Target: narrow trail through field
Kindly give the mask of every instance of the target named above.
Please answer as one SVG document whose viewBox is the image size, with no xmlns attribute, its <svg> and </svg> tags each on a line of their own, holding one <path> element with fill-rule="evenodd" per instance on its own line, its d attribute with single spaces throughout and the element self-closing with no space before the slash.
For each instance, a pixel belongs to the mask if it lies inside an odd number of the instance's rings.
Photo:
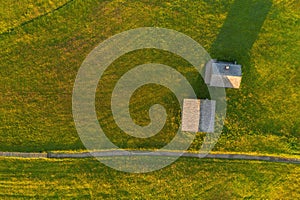
<svg viewBox="0 0 300 200">
<path fill-rule="evenodd" d="M 50 11 L 46 12 L 35 17 L 26 21 L 24 21 L 17 25 L 13 27 L 8 28 L 7 30 L 2 30 L 4 31 L 0 32 L 0 36 L 5 35 L 6 35 L 12 32 L 16 29 L 20 27 L 22 27 L 26 25 L 27 24 L 32 23 L 32 22 L 37 20 L 41 18 L 49 15 L 65 7 L 74 1 L 75 0 L 70 0 L 65 3 L 55 8 Z"/>
<path fill-rule="evenodd" d="M 203 155 L 196 153 L 184 152 L 160 151 L 153 152 L 149 151 L 143 151 L 133 150 L 129 151 L 115 150 L 111 150 L 109 151 L 86 152 L 80 153 L 55 153 L 51 152 L 45 153 L 36 153 L 14 152 L 0 152 L 0 157 L 4 157 L 27 158 L 47 158 L 51 159 L 52 158 L 56 159 L 73 158 L 79 158 L 102 157 L 126 156 L 160 156 L 169 157 L 178 156 L 192 158 L 199 158 L 222 159 L 245 160 L 267 161 L 270 162 L 275 162 L 295 164 L 300 164 L 300 159 L 296 158 L 288 158 L 276 156 L 264 156 L 260 155 L 240 154 L 236 154 L 232 153 L 228 154 L 213 154 Z"/>
</svg>

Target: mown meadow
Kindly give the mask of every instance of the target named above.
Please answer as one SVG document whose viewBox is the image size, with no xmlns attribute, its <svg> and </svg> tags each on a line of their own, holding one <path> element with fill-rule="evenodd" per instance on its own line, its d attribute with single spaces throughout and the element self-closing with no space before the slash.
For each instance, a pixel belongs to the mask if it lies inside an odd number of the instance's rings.
<svg viewBox="0 0 300 200">
<path fill-rule="evenodd" d="M 72 91 L 77 72 L 86 57 L 99 43 L 120 32 L 140 27 L 159 27 L 173 29 L 188 35 L 204 47 L 212 57 L 224 60 L 236 60 L 243 65 L 243 78 L 240 90 L 226 89 L 227 101 L 227 116 L 222 134 L 214 150 L 220 152 L 244 152 L 254 154 L 272 154 L 299 157 L 300 151 L 300 114 L 299 110 L 300 86 L 299 70 L 300 60 L 300 2 L 296 0 L 218 0 L 214 1 L 206 0 L 195 1 L 179 0 L 172 1 L 146 0 L 135 1 L 115 0 L 110 1 L 96 0 L 38 0 L 10 1 L 0 0 L 0 151 L 44 152 L 49 151 L 81 151 L 85 149 L 76 131 L 72 115 Z M 222 199 L 236 198 L 253 199 L 299 199 L 299 178 L 300 170 L 298 165 L 266 162 L 179 158 L 177 162 L 161 170 L 145 174 L 130 174 L 116 171 L 105 166 L 94 159 L 28 159 L 0 158 L 0 198 L 56 198 L 69 199 L 122 198 L 151 199 L 183 198 Z M 160 148 L 171 140 L 179 126 L 181 112 L 178 103 L 170 91 L 158 85 L 149 85 L 141 88 L 132 96 L 131 105 L 132 117 L 137 124 L 145 125 L 149 123 L 148 108 L 158 102 L 167 108 L 168 117 L 166 125 L 162 131 L 150 139 L 140 139 L 134 138 L 121 131 L 114 122 L 110 110 L 110 96 L 115 84 L 121 76 L 136 65 L 153 62 L 171 66 L 181 72 L 190 82 L 199 98 L 209 98 L 206 87 L 201 78 L 187 61 L 169 52 L 152 49 L 129 52 L 115 61 L 106 72 L 99 83 L 96 98 L 96 105 L 98 120 L 110 139 L 121 148 L 139 149 Z M 193 151 L 199 151 L 204 133 L 198 133 L 190 148 Z M 141 106 L 141 101 L 146 103 Z"/>
<path fill-rule="evenodd" d="M 1 13 L 0 58 L 1 94 L 0 119 L 1 151 L 37 151 L 85 149 L 76 132 L 72 116 L 71 103 L 73 84 L 80 65 L 91 50 L 107 38 L 123 31 L 139 27 L 160 27 L 173 29 L 182 32 L 198 42 L 215 58 L 227 60 L 236 60 L 243 65 L 243 80 L 240 90 L 227 89 L 227 116 L 222 135 L 215 149 L 219 151 L 236 151 L 243 152 L 299 154 L 299 80 L 299 22 L 298 1 L 199 1 L 195 2 L 177 1 L 168 2 L 154 1 L 98 1 L 94 0 L 56 1 L 40 1 L 8 2 L 1 4 Z M 123 56 L 115 62 L 99 83 L 97 97 L 104 101 L 97 101 L 104 110 L 97 110 L 99 121 L 108 131 L 108 135 L 116 144 L 126 148 L 155 148 L 166 144 L 173 135 L 180 122 L 180 111 L 167 91 L 153 93 L 148 91 L 160 91 L 164 88 L 144 88 L 146 92 L 133 98 L 133 103 L 143 100 L 143 96 L 148 95 L 146 99 L 154 99 L 163 104 L 167 102 L 171 114 L 169 126 L 165 127 L 163 136 L 159 136 L 148 141 L 141 141 L 130 138 L 123 133 L 111 122 L 112 117 L 105 110 L 110 108 L 107 99 L 114 84 L 122 74 L 134 64 L 149 62 L 158 62 L 175 67 L 188 77 L 195 88 L 198 97 L 207 97 L 206 90 L 201 77 L 193 72 L 186 61 L 169 53 L 156 50 L 145 50 L 145 52 L 135 52 Z M 148 122 L 147 109 L 152 102 L 151 100 L 135 114 L 142 125 Z M 200 132 L 190 149 L 194 150 L 199 149 L 203 135 Z"/>
<path fill-rule="evenodd" d="M 26 159 L 6 159 L 0 158 L 0 195 L 1 199 L 25 199 L 29 198 L 42 199 L 46 198 L 61 199 L 178 199 L 290 199 L 299 199 L 300 195 L 298 190 L 300 174 L 300 169 L 299 165 L 295 165 L 252 161 L 234 161 L 203 159 L 191 158 L 193 159 L 181 158 L 175 163 L 167 167 L 155 172 L 144 174 L 131 174 L 112 170 L 97 161 L 93 159 L 70 159 L 64 160 Z"/>
</svg>

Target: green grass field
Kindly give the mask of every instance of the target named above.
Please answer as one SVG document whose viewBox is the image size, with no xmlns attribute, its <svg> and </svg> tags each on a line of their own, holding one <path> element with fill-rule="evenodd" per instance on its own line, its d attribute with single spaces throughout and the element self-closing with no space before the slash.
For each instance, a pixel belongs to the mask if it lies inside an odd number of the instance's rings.
<svg viewBox="0 0 300 200">
<path fill-rule="evenodd" d="M 234 161 L 202 159 L 203 160 L 182 158 L 174 164 L 158 171 L 145 174 L 132 174 L 114 171 L 93 159 L 48 160 L 38 159 L 0 159 L 0 199 L 10 198 L 14 199 L 19 198 L 32 198 L 89 199 L 184 199 L 195 199 L 199 198 L 204 199 L 299 199 L 300 195 L 298 189 L 300 177 L 300 165 L 295 165 L 249 161 Z"/>
<path fill-rule="evenodd" d="M 300 16 L 298 0 L 201 0 L 197 1 L 121 0 L 104 1 L 100 0 L 44 0 L 8 1 L 0 0 L 0 151 L 80 151 L 85 149 L 76 131 L 72 115 L 72 91 L 77 72 L 84 59 L 98 44 L 111 36 L 126 30 L 141 27 L 159 27 L 177 30 L 189 36 L 199 43 L 215 58 L 227 60 L 236 60 L 243 65 L 243 76 L 240 90 L 226 89 L 227 99 L 227 115 L 223 132 L 214 150 L 221 152 L 246 152 L 256 154 L 292 155 L 299 158 L 300 152 L 300 72 Z M 299 179 L 300 169 L 298 165 L 248 161 L 204 160 L 183 158 L 162 170 L 147 174 L 129 174 L 111 170 L 93 159 L 77 159 L 58 160 L 36 159 L 16 159 L 0 158 L 0 198 L 75 198 L 146 198 L 182 198 L 186 197 L 208 199 L 257 199 L 299 199 Z M 130 137 L 120 130 L 114 122 L 109 108 L 111 92 L 115 84 L 124 73 L 136 65 L 151 62 L 156 62 L 172 66 L 186 76 L 195 89 L 198 97 L 204 98 L 208 97 L 207 89 L 202 80 L 185 60 L 168 52 L 150 49 L 128 53 L 113 63 L 99 82 L 96 100 L 96 106 L 99 122 L 107 132 L 107 136 L 117 145 L 124 148 L 160 148 L 171 140 L 180 124 L 180 110 L 176 101 L 170 91 L 156 85 L 141 88 L 132 98 L 132 115 L 137 124 L 145 125 L 150 122 L 147 116 L 148 107 L 156 103 L 160 103 L 168 108 L 168 123 L 160 133 L 147 140 Z M 190 149 L 197 152 L 200 148 L 204 133 L 198 133 Z M 141 101 L 147 102 L 141 107 L 135 107 Z"/>
<path fill-rule="evenodd" d="M 0 39 L 1 87 L 2 94 L 0 98 L 1 143 L 0 150 L 25 151 L 71 150 L 84 148 L 79 139 L 74 126 L 71 110 L 71 99 L 73 85 L 77 71 L 85 57 L 98 43 L 119 32 L 138 27 L 151 26 L 170 28 L 185 33 L 201 44 L 215 57 L 222 59 L 237 59 L 243 66 L 244 75 L 241 90 L 227 89 L 228 108 L 227 117 L 223 133 L 216 147 L 218 151 L 243 151 L 247 152 L 299 154 L 299 111 L 299 69 L 299 14 L 297 1 L 255 1 L 200 1 L 187 3 L 182 1 L 169 2 L 151 1 L 87 1 L 75 0 L 56 10 L 64 2 L 44 1 L 19 3 L 7 5 L 8 3 L 1 4 L 1 11 L 9 7 L 12 11 L 3 13 L 1 17 L 2 22 Z M 129 55 L 125 55 L 115 62 L 115 66 L 122 65 L 122 69 L 112 66 L 99 85 L 97 98 L 104 97 L 102 103 L 106 109 L 105 97 L 109 96 L 114 83 L 133 60 L 132 64 L 156 61 L 181 69 L 182 73 L 190 77 L 194 87 L 200 86 L 197 91 L 198 97 L 205 96 L 205 87 L 200 87 L 202 80 L 191 72 L 183 60 L 165 52 L 136 52 Z M 164 130 L 165 137 L 158 137 L 146 142 L 132 139 L 121 133 L 111 121 L 110 116 L 98 114 L 100 124 L 108 124 L 107 129 L 114 133 L 108 134 L 117 145 L 129 148 L 155 148 L 165 144 L 173 134 L 180 121 L 180 112 L 173 108 L 170 112 L 171 125 Z M 24 8 L 36 6 L 40 11 L 24 16 Z M 201 137 L 200 133 L 191 149 L 195 150 L 199 148 Z M 141 124 L 148 122 L 141 111 L 141 120 Z M 162 91 L 162 98 L 168 98 L 168 92 Z M 11 18 L 17 20 L 12 26 Z M 8 32 L 4 32 L 11 27 L 15 28 Z M 98 113 L 108 112 L 97 109 Z M 148 94 L 149 100 L 154 94 Z M 50 14 L 43 15 L 46 11 Z M 23 22 L 30 19 L 29 23 Z M 140 101 L 139 97 L 134 101 Z"/>
</svg>

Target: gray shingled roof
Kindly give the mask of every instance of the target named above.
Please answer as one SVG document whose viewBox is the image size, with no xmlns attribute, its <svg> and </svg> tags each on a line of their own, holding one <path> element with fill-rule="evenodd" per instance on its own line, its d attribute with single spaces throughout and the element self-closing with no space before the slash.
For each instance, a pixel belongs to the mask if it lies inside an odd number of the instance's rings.
<svg viewBox="0 0 300 200">
<path fill-rule="evenodd" d="M 187 99 L 184 99 L 183 105 L 182 118 L 182 131 L 193 132 L 214 132 L 215 113 L 216 101 L 212 100 Z"/>
</svg>

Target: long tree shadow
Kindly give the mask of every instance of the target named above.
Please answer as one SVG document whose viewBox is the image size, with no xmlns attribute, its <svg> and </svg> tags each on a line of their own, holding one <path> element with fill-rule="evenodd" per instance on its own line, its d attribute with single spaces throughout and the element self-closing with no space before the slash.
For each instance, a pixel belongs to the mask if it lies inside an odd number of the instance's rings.
<svg viewBox="0 0 300 200">
<path fill-rule="evenodd" d="M 254 43 L 258 37 L 260 31 L 263 24 L 272 5 L 272 0 L 235 0 L 231 7 L 227 17 L 219 34 L 217 38 L 213 44 L 211 50 L 211 54 L 214 58 L 230 61 L 237 60 L 238 62 L 247 64 L 250 58 L 249 53 Z"/>
</svg>

